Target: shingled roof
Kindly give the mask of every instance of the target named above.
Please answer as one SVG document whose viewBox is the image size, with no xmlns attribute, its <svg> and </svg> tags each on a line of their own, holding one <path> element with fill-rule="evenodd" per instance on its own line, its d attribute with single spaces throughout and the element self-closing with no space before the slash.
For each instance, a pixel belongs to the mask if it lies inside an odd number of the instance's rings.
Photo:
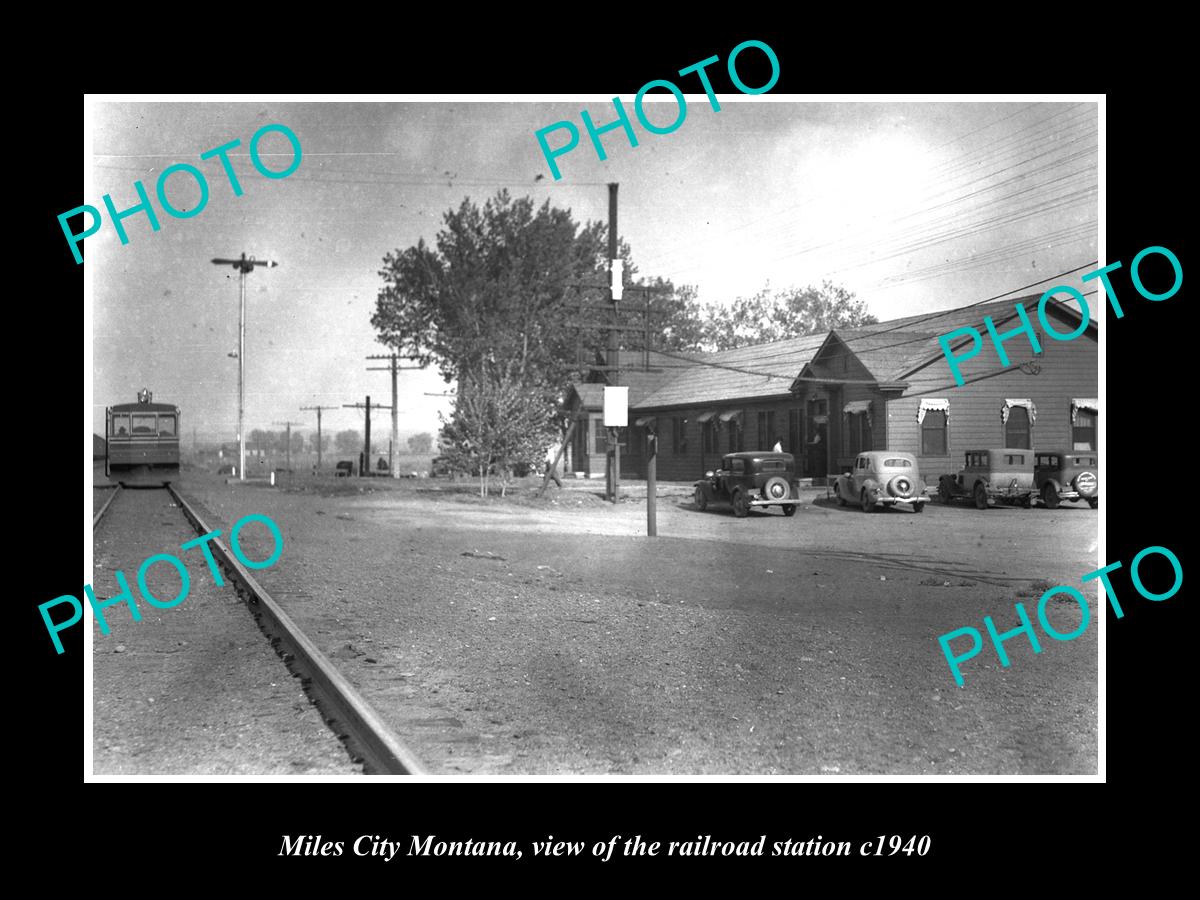
<svg viewBox="0 0 1200 900">
<path fill-rule="evenodd" d="M 1033 313 L 1041 294 L 1036 294 L 971 306 L 919 314 L 855 328 L 849 328 L 707 354 L 655 354 L 666 373 L 640 375 L 639 388 L 647 390 L 642 398 L 637 400 L 631 387 L 631 408 L 648 409 L 677 406 L 690 406 L 788 394 L 794 379 L 809 365 L 832 333 L 849 348 L 878 382 L 896 382 L 925 362 L 943 354 L 938 337 L 966 325 L 984 331 L 983 318 L 990 316 L 997 325 L 1014 316 L 1017 302 Z M 1078 314 L 1059 303 L 1047 308 L 1067 318 Z"/>
</svg>

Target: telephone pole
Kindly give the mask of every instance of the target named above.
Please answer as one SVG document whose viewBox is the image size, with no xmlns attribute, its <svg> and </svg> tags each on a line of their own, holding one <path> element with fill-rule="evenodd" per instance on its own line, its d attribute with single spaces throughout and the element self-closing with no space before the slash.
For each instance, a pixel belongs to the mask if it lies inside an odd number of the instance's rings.
<svg viewBox="0 0 1200 900">
<path fill-rule="evenodd" d="M 369 360 L 390 360 L 389 367 L 367 367 L 368 371 L 391 371 L 392 402 L 391 411 L 392 428 L 391 441 L 389 449 L 389 465 L 392 478 L 399 478 L 396 456 L 398 449 L 398 413 L 397 372 L 401 370 L 415 370 L 423 368 L 419 366 L 405 367 L 398 365 L 398 357 L 395 353 L 387 355 L 373 355 L 365 358 Z"/>
<path fill-rule="evenodd" d="M 302 407 L 300 411 L 310 411 L 315 410 L 317 413 L 317 472 L 320 473 L 322 464 L 322 431 L 321 416 L 322 410 L 331 410 L 339 407 L 322 407 L 318 405 L 313 407 Z"/>
<path fill-rule="evenodd" d="M 279 264 L 273 261 L 258 261 L 252 256 L 248 259 L 243 251 L 240 259 L 212 259 L 212 263 L 218 265 L 230 265 L 240 272 L 239 344 L 237 353 L 239 365 L 238 380 L 238 426 L 239 460 L 238 478 L 245 482 L 244 388 L 245 356 L 246 277 L 256 266 L 275 267 Z"/>
<path fill-rule="evenodd" d="M 608 245 L 610 264 L 610 274 L 611 326 L 608 333 L 607 360 L 609 384 L 619 385 L 621 379 L 618 367 L 619 351 L 619 302 L 622 296 L 622 278 L 623 264 L 618 258 L 617 209 L 618 183 L 609 183 Z M 620 460 L 620 430 L 614 427 L 609 429 L 609 444 L 605 470 L 611 472 L 608 479 L 609 493 L 614 504 L 619 501 L 620 478 L 619 472 Z"/>
<path fill-rule="evenodd" d="M 371 411 L 372 407 L 370 396 L 366 395 L 365 404 L 343 404 L 343 408 L 365 409 L 365 447 L 363 455 L 363 462 L 360 466 L 360 477 L 370 473 L 371 437 Z M 392 407 L 376 404 L 375 409 L 388 409 Z"/>
<path fill-rule="evenodd" d="M 291 475 L 290 452 L 291 443 L 290 439 L 291 425 L 301 425 L 304 423 L 293 423 L 289 421 L 282 422 L 284 423 L 276 422 L 271 423 L 278 426 L 286 426 L 286 443 L 285 447 L 286 461 L 286 468 Z"/>
</svg>

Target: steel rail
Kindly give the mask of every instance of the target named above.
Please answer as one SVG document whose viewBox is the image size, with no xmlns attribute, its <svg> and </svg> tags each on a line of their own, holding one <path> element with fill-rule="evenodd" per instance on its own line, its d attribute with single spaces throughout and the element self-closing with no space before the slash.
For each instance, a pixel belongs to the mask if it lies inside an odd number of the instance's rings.
<svg viewBox="0 0 1200 900">
<path fill-rule="evenodd" d="M 252 611 L 264 621 L 269 635 L 280 640 L 285 660 L 300 673 L 322 712 L 353 750 L 361 756 L 368 771 L 380 774 L 427 775 L 426 768 L 375 711 L 236 558 L 219 537 L 208 542 L 214 555 L 246 594 Z M 167 489 L 193 526 L 203 535 L 213 531 L 174 486 L 168 485 Z"/>
<path fill-rule="evenodd" d="M 117 484 L 112 490 L 111 494 L 102 506 L 99 511 L 94 514 L 93 519 L 93 530 L 111 506 L 116 497 L 122 489 L 121 485 Z"/>
</svg>

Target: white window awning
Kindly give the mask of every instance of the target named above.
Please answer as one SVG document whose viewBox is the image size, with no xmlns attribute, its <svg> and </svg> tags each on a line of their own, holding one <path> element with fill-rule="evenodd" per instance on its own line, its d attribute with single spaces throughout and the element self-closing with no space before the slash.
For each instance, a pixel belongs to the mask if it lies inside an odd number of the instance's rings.
<svg viewBox="0 0 1200 900">
<path fill-rule="evenodd" d="M 1004 405 L 1002 409 L 1002 423 L 1006 424 L 1012 408 L 1019 407 L 1024 408 L 1027 410 L 1031 426 L 1036 420 L 1036 408 L 1032 400 L 1027 398 L 1019 399 L 1008 398 L 1004 400 Z"/>
<path fill-rule="evenodd" d="M 949 421 L 949 400 L 942 398 L 921 398 L 917 414 L 917 420 L 919 424 L 922 423 L 927 412 L 932 411 L 941 411 L 945 413 L 945 417 L 947 422 Z"/>
<path fill-rule="evenodd" d="M 846 416 L 853 415 L 865 414 L 867 418 L 868 427 L 873 427 L 871 406 L 873 401 L 867 400 L 849 401 L 843 405 L 843 411 Z"/>
<path fill-rule="evenodd" d="M 696 421 L 701 424 L 704 424 L 710 421 L 716 414 L 716 412 L 711 410 L 702 413 L 696 417 Z"/>
<path fill-rule="evenodd" d="M 636 419 L 634 423 L 636 427 L 644 427 L 648 425 L 653 425 L 656 421 L 656 416 L 643 416 Z"/>
<path fill-rule="evenodd" d="M 1077 415 L 1080 410 L 1084 410 L 1099 414 L 1098 398 L 1074 398 L 1071 402 L 1071 420 L 1073 424 L 1076 422 Z"/>
<path fill-rule="evenodd" d="M 733 410 L 724 412 L 719 415 L 719 421 L 723 423 L 728 423 L 728 422 L 741 419 L 742 414 L 742 410 Z"/>
</svg>

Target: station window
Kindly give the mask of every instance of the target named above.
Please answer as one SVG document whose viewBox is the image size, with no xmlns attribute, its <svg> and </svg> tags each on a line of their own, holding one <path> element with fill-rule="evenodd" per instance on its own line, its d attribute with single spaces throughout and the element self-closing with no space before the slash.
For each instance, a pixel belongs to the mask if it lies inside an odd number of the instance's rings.
<svg viewBox="0 0 1200 900">
<path fill-rule="evenodd" d="M 176 420 L 174 415 L 158 415 L 158 433 L 163 436 L 176 436 Z"/>
<path fill-rule="evenodd" d="M 1091 410 L 1079 409 L 1072 427 L 1073 439 L 1072 450 L 1096 450 L 1097 413 Z"/>
<path fill-rule="evenodd" d="M 117 436 L 128 436 L 130 432 L 130 423 L 128 414 L 120 414 L 112 416 L 112 435 Z"/>
<path fill-rule="evenodd" d="M 687 419 L 683 417 L 673 417 L 672 440 L 673 452 L 677 455 L 686 455 L 687 451 Z"/>
<path fill-rule="evenodd" d="M 779 437 L 776 433 L 774 411 L 758 411 L 757 416 L 757 435 L 759 448 L 771 448 Z"/>
<path fill-rule="evenodd" d="M 132 434 L 156 434 L 156 427 L 155 416 L 152 414 L 134 414 L 132 417 Z"/>
<path fill-rule="evenodd" d="M 849 455 L 856 454 L 862 451 L 871 449 L 871 431 L 867 412 L 848 414 L 845 438 L 845 452 Z"/>
<path fill-rule="evenodd" d="M 601 416 L 592 416 L 593 442 L 592 450 L 593 454 L 602 456 L 607 453 L 607 435 L 606 430 L 603 425 L 603 420 Z"/>
<path fill-rule="evenodd" d="M 1008 420 L 1005 424 L 1005 446 L 1010 448 L 1031 449 L 1031 444 L 1029 411 L 1025 407 L 1015 406 L 1009 410 Z"/>
<path fill-rule="evenodd" d="M 718 439 L 717 422 L 714 418 L 702 424 L 702 452 L 705 454 L 715 454 L 719 452 L 718 443 Z"/>
<path fill-rule="evenodd" d="M 921 456 L 947 456 L 947 421 L 946 412 L 942 410 L 926 410 L 921 425 Z"/>
</svg>

